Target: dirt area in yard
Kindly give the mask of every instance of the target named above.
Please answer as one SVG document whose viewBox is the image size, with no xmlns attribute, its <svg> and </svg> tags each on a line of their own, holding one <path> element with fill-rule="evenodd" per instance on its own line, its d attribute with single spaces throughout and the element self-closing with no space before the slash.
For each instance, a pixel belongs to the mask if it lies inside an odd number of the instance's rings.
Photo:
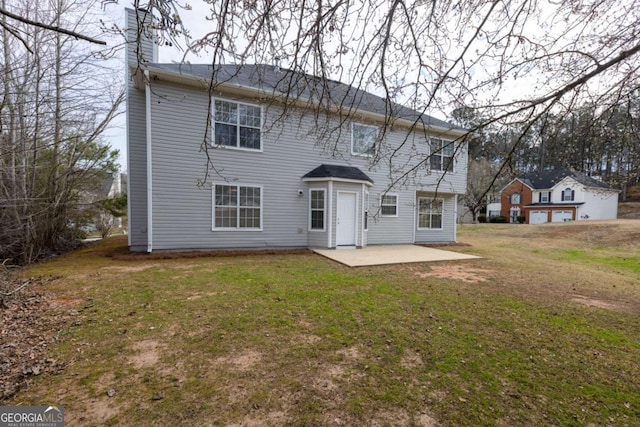
<svg viewBox="0 0 640 427">
<path fill-rule="evenodd" d="M 65 368 L 65 364 L 51 358 L 48 354 L 48 346 L 58 341 L 60 330 L 72 320 L 79 310 L 70 310 L 66 313 L 64 308 L 82 301 L 71 299 L 56 299 L 42 290 L 42 286 L 58 279 L 55 277 L 41 277 L 19 278 L 8 275 L 0 276 L 0 401 L 12 396 L 21 389 L 27 387 L 31 378 L 46 373 L 59 372 Z M 50 312 L 56 312 L 57 316 L 51 316 Z"/>
</svg>

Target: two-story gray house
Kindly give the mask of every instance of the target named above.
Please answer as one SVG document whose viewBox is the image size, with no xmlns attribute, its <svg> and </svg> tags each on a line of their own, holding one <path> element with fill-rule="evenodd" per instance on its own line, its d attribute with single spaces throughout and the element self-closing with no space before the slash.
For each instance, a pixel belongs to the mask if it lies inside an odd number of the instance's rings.
<svg viewBox="0 0 640 427">
<path fill-rule="evenodd" d="M 136 12 L 143 23 L 146 12 L 127 10 L 128 42 L 127 59 L 128 78 L 127 97 L 129 228 L 129 246 L 135 251 L 252 248 L 355 248 L 378 244 L 402 244 L 456 241 L 457 196 L 465 192 L 467 171 L 466 131 L 446 122 L 384 100 L 372 94 L 338 82 L 327 82 L 311 76 L 270 65 L 200 65 L 157 63 L 156 46 L 143 30 L 141 40 L 136 43 Z M 213 166 L 203 186 L 208 155 Z"/>
</svg>

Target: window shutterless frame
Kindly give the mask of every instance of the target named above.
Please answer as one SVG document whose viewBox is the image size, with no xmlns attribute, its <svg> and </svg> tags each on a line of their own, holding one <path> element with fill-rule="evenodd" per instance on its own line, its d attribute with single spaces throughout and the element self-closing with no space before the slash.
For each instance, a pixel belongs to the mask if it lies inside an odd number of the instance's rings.
<svg viewBox="0 0 640 427">
<path fill-rule="evenodd" d="M 443 230 L 443 220 L 444 200 L 440 198 L 422 197 L 418 197 L 418 230 Z"/>
<path fill-rule="evenodd" d="M 430 169 L 434 171 L 447 172 L 454 172 L 454 157 L 455 151 L 454 142 L 452 141 L 434 137 L 430 137 L 428 141 L 430 152 Z"/>
<path fill-rule="evenodd" d="M 212 137 L 214 146 L 240 150 L 262 152 L 262 133 L 263 115 L 261 106 L 247 103 L 239 102 L 218 98 L 213 98 L 212 107 Z"/>
<path fill-rule="evenodd" d="M 380 196 L 380 206 L 381 210 L 380 212 L 382 217 L 398 217 L 398 204 L 399 196 L 394 193 L 388 193 Z"/>
<path fill-rule="evenodd" d="M 312 188 L 309 191 L 309 231 L 318 231 L 322 232 L 326 231 L 326 189 Z"/>
<path fill-rule="evenodd" d="M 374 155 L 376 148 L 376 143 L 378 135 L 378 128 L 374 126 L 357 123 L 351 123 L 351 155 L 358 156 L 371 157 Z"/>
<path fill-rule="evenodd" d="M 263 227 L 263 190 L 262 186 L 221 183 L 214 183 L 212 190 L 212 231 L 262 231 Z"/>
</svg>

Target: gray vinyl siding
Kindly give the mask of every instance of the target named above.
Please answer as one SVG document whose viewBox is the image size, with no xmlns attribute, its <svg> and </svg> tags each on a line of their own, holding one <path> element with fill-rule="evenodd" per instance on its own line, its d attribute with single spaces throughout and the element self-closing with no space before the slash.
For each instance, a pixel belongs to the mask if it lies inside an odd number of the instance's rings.
<svg viewBox="0 0 640 427">
<path fill-rule="evenodd" d="M 217 171 L 211 171 L 207 184 L 199 188 L 197 183 L 204 178 L 206 155 L 201 149 L 207 127 L 208 94 L 199 88 L 152 80 L 151 119 L 152 126 L 153 226 L 153 249 L 257 248 L 294 247 L 326 247 L 328 230 L 332 232 L 331 241 L 335 247 L 337 227 L 328 225 L 335 216 L 337 191 L 353 191 L 357 193 L 358 205 L 357 223 L 358 231 L 357 244 L 405 243 L 413 243 L 415 220 L 415 189 L 434 189 L 441 177 L 440 173 L 429 173 L 424 167 L 400 181 L 391 191 L 399 196 L 399 216 L 395 218 L 377 217 L 379 197 L 388 187 L 390 170 L 385 158 L 371 167 L 372 158 L 350 156 L 351 133 L 348 124 L 340 135 L 333 135 L 338 155 L 332 158 L 310 135 L 314 121 L 308 117 L 294 116 L 274 127 L 270 126 L 271 120 L 279 115 L 279 107 L 262 105 L 264 122 L 262 140 L 263 152 L 213 148 L 208 149 Z M 212 184 L 227 183 L 262 187 L 263 218 L 262 231 L 228 231 L 212 230 Z M 327 208 L 332 207 L 326 218 L 327 232 L 309 232 L 309 189 L 323 187 L 327 184 L 303 182 L 302 176 L 323 163 L 357 166 L 375 181 L 369 189 L 369 228 L 365 236 L 360 236 L 364 212 L 362 208 L 363 184 L 333 182 L 332 194 L 327 193 Z M 392 162 L 397 169 L 405 168 L 428 155 L 428 147 L 423 138 L 398 129 L 385 136 L 387 144 L 405 145 Z M 463 193 L 466 186 L 466 155 L 457 160 L 456 171 L 439 182 L 439 191 Z M 130 175 L 143 165 L 140 158 L 132 159 Z M 451 226 L 449 241 L 453 241 L 453 212 L 446 224 Z M 137 172 L 137 177 L 146 173 L 142 167 Z M 134 215 L 147 215 L 138 208 Z M 142 196 L 136 206 L 146 204 Z M 302 198 L 297 193 L 301 188 L 304 192 Z M 241 101 L 254 104 L 251 99 Z"/>
<path fill-rule="evenodd" d="M 136 10 L 125 7 L 126 19 L 126 26 L 127 30 L 126 34 L 127 44 L 127 65 L 136 67 L 139 62 L 155 62 L 157 54 L 157 45 L 149 36 L 137 38 L 137 27 Z M 151 20 L 151 14 L 143 11 L 138 11 L 139 17 L 145 32 L 151 34 L 150 26 Z"/>
<path fill-rule="evenodd" d="M 144 90 L 136 89 L 132 80 L 129 67 L 128 66 L 126 75 L 127 83 L 127 134 L 128 168 L 129 238 L 132 249 L 138 251 L 146 251 L 148 242 L 147 203 L 147 168 L 145 94 Z M 135 12 L 127 8 L 127 25 L 129 29 L 127 35 L 127 56 L 128 64 L 136 64 L 137 59 L 135 39 Z M 148 41 L 142 44 L 151 54 L 152 48 Z"/>
</svg>

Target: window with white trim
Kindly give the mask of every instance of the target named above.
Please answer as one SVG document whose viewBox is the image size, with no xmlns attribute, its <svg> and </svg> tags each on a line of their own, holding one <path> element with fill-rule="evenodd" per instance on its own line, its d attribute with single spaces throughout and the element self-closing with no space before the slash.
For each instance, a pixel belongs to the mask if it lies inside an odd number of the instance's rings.
<svg viewBox="0 0 640 427">
<path fill-rule="evenodd" d="M 381 216 L 392 217 L 398 217 L 398 196 L 394 194 L 385 194 L 381 196 Z"/>
<path fill-rule="evenodd" d="M 540 200 L 539 198 L 540 203 L 549 203 L 550 201 L 550 192 L 541 192 L 540 195 Z"/>
<path fill-rule="evenodd" d="M 220 229 L 233 230 L 240 229 L 261 230 L 262 226 L 262 188 L 254 186 L 246 186 L 236 185 L 220 184 L 213 186 L 213 229 Z"/>
<path fill-rule="evenodd" d="M 452 141 L 444 140 L 440 138 L 430 138 L 429 142 L 430 144 L 430 166 L 431 170 L 453 172 L 454 156 L 454 142 Z"/>
<path fill-rule="evenodd" d="M 351 151 L 353 155 L 369 156 L 368 157 L 373 155 L 375 151 L 375 146 L 378 130 L 376 127 L 354 123 L 352 123 L 352 132 Z"/>
<path fill-rule="evenodd" d="M 216 99 L 213 104 L 213 128 L 214 145 L 258 151 L 262 149 L 261 140 L 262 114 L 260 106 Z"/>
<path fill-rule="evenodd" d="M 435 199 L 428 197 L 418 197 L 418 229 L 443 229 L 443 199 Z"/>
<path fill-rule="evenodd" d="M 326 200 L 325 195 L 326 194 L 324 189 L 319 189 L 313 190 L 313 188 L 310 192 L 310 230 L 319 231 L 325 231 L 325 204 Z"/>
<path fill-rule="evenodd" d="M 573 190 L 570 188 L 566 188 L 562 193 L 562 201 L 573 201 L 574 199 L 574 190 Z"/>
<path fill-rule="evenodd" d="M 510 199 L 510 203 L 513 204 L 520 204 L 521 202 L 521 194 L 519 193 L 515 193 L 511 195 Z"/>
</svg>

